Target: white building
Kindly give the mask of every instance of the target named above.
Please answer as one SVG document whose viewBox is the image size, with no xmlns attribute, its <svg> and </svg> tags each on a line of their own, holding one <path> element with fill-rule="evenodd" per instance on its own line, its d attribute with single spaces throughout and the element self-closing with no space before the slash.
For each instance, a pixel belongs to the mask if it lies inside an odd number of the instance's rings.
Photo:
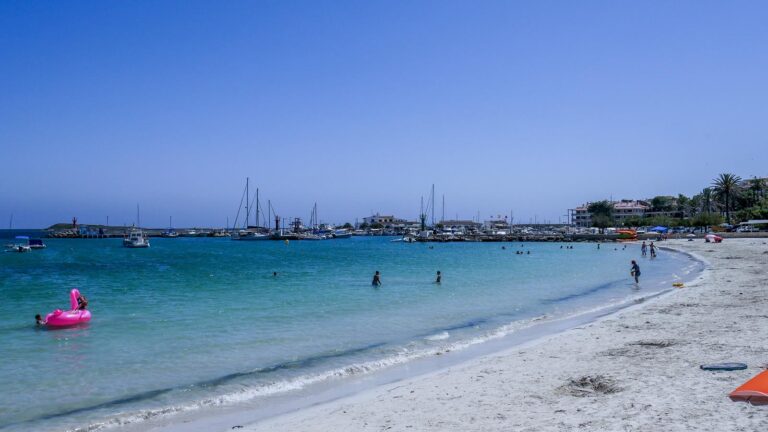
<svg viewBox="0 0 768 432">
<path fill-rule="evenodd" d="M 651 205 L 647 202 L 642 200 L 621 200 L 612 202 L 613 208 L 613 214 L 614 220 L 617 225 L 621 225 L 627 218 L 641 218 L 651 209 Z M 573 222 L 576 226 L 583 227 L 592 227 L 591 215 L 588 208 L 591 203 L 587 203 L 579 207 L 573 209 Z"/>
</svg>

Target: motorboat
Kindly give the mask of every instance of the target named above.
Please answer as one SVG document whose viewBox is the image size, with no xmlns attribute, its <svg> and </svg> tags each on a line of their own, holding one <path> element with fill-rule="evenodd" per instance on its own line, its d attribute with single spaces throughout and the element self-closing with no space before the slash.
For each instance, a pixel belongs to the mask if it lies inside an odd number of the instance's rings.
<svg viewBox="0 0 768 432">
<path fill-rule="evenodd" d="M 29 245 L 29 236 L 16 236 L 15 239 L 18 240 L 26 240 L 26 244 L 22 243 L 11 243 L 6 245 L 7 251 L 12 252 L 16 252 L 20 253 L 27 252 L 31 251 L 32 249 Z"/>
<path fill-rule="evenodd" d="M 333 237 L 338 239 L 351 238 L 352 234 L 348 229 L 339 229 L 334 231 L 332 235 Z"/>
<path fill-rule="evenodd" d="M 132 229 L 129 233 L 123 240 L 123 246 L 130 248 L 146 248 L 151 247 L 148 238 L 144 235 L 143 231 L 136 229 Z"/>
<path fill-rule="evenodd" d="M 28 246 L 32 249 L 43 249 L 47 247 L 43 242 L 42 239 L 32 239 L 30 238 L 28 242 Z"/>
</svg>

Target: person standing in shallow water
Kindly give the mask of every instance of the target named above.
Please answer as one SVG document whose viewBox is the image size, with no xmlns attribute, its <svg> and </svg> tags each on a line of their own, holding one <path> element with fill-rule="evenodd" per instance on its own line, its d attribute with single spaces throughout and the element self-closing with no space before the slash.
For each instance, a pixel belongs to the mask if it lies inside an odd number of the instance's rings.
<svg viewBox="0 0 768 432">
<path fill-rule="evenodd" d="M 437 270 L 435 283 L 437 284 L 441 284 L 441 272 Z"/>
<path fill-rule="evenodd" d="M 641 273 L 640 270 L 639 266 L 634 259 L 631 262 L 632 265 L 631 270 L 631 275 L 633 276 L 636 283 L 639 283 L 639 277 Z"/>
<path fill-rule="evenodd" d="M 645 241 L 644 240 L 641 246 L 641 254 L 642 256 L 646 256 L 647 254 L 647 246 Z"/>
<path fill-rule="evenodd" d="M 373 277 L 372 284 L 372 286 L 381 286 L 381 281 L 380 272 L 378 271 L 376 271 Z"/>
</svg>

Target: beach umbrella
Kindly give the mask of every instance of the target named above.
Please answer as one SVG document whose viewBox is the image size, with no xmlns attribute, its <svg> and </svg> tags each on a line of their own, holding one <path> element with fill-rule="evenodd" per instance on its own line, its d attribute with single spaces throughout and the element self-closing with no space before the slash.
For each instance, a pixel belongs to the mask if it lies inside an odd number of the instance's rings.
<svg viewBox="0 0 768 432">
<path fill-rule="evenodd" d="M 660 233 L 664 233 L 668 231 L 668 228 L 666 227 L 661 226 L 657 226 L 653 228 L 651 228 L 651 231 L 659 232 Z"/>
<path fill-rule="evenodd" d="M 722 237 L 712 234 L 707 234 L 705 237 L 705 241 L 708 242 L 720 243 L 723 239 Z"/>
<path fill-rule="evenodd" d="M 733 401 L 741 401 L 748 402 L 754 405 L 763 405 L 768 404 L 768 371 L 763 371 L 730 393 L 729 396 Z"/>
<path fill-rule="evenodd" d="M 692 237 L 690 238 L 696 237 L 696 235 L 691 233 L 692 234 L 687 234 L 686 237 Z"/>
</svg>

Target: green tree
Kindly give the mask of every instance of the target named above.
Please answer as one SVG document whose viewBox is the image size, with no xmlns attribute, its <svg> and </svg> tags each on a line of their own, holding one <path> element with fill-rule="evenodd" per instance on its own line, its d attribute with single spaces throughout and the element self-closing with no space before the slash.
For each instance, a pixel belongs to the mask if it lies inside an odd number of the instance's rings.
<svg viewBox="0 0 768 432">
<path fill-rule="evenodd" d="M 592 226 L 599 228 L 602 230 L 613 225 L 613 211 L 614 209 L 613 204 L 606 200 L 595 202 L 589 204 L 587 209 L 591 216 Z"/>
<path fill-rule="evenodd" d="M 726 215 L 726 220 L 730 225 L 731 221 L 730 214 L 732 197 L 738 192 L 738 184 L 741 180 L 740 176 L 728 173 L 721 173 L 717 178 L 713 180 L 712 187 L 716 195 L 724 200 L 725 211 Z"/>
<path fill-rule="evenodd" d="M 370 225 L 366 222 L 362 222 L 364 223 L 360 224 L 359 228 L 362 230 L 366 230 L 369 226 Z"/>
<path fill-rule="evenodd" d="M 632 216 L 625 219 L 623 223 L 625 227 L 631 228 L 632 227 L 638 227 L 643 226 L 646 224 L 644 219 L 640 217 L 636 216 Z"/>
<path fill-rule="evenodd" d="M 682 194 L 679 194 L 677 200 L 676 210 L 680 213 L 683 218 L 687 217 L 691 212 L 691 208 L 692 202 L 691 198 L 689 198 Z"/>
<path fill-rule="evenodd" d="M 699 227 L 715 226 L 721 224 L 723 220 L 721 215 L 710 213 L 702 213 L 692 218 L 691 223 L 692 226 Z"/>
<path fill-rule="evenodd" d="M 350 223 L 349 222 L 345 223 L 342 227 L 344 229 L 352 229 L 353 227 L 354 226 Z"/>
<path fill-rule="evenodd" d="M 673 197 L 665 196 L 655 196 L 651 201 L 652 211 L 656 212 L 660 212 L 671 211 L 673 208 Z"/>
<path fill-rule="evenodd" d="M 712 188 L 704 188 L 701 193 L 702 199 L 702 211 L 707 214 L 712 212 Z"/>
<path fill-rule="evenodd" d="M 751 196 L 752 201 L 752 205 L 756 205 L 763 197 L 764 192 L 765 188 L 765 183 L 763 179 L 755 177 L 749 181 L 749 188 Z"/>
</svg>

